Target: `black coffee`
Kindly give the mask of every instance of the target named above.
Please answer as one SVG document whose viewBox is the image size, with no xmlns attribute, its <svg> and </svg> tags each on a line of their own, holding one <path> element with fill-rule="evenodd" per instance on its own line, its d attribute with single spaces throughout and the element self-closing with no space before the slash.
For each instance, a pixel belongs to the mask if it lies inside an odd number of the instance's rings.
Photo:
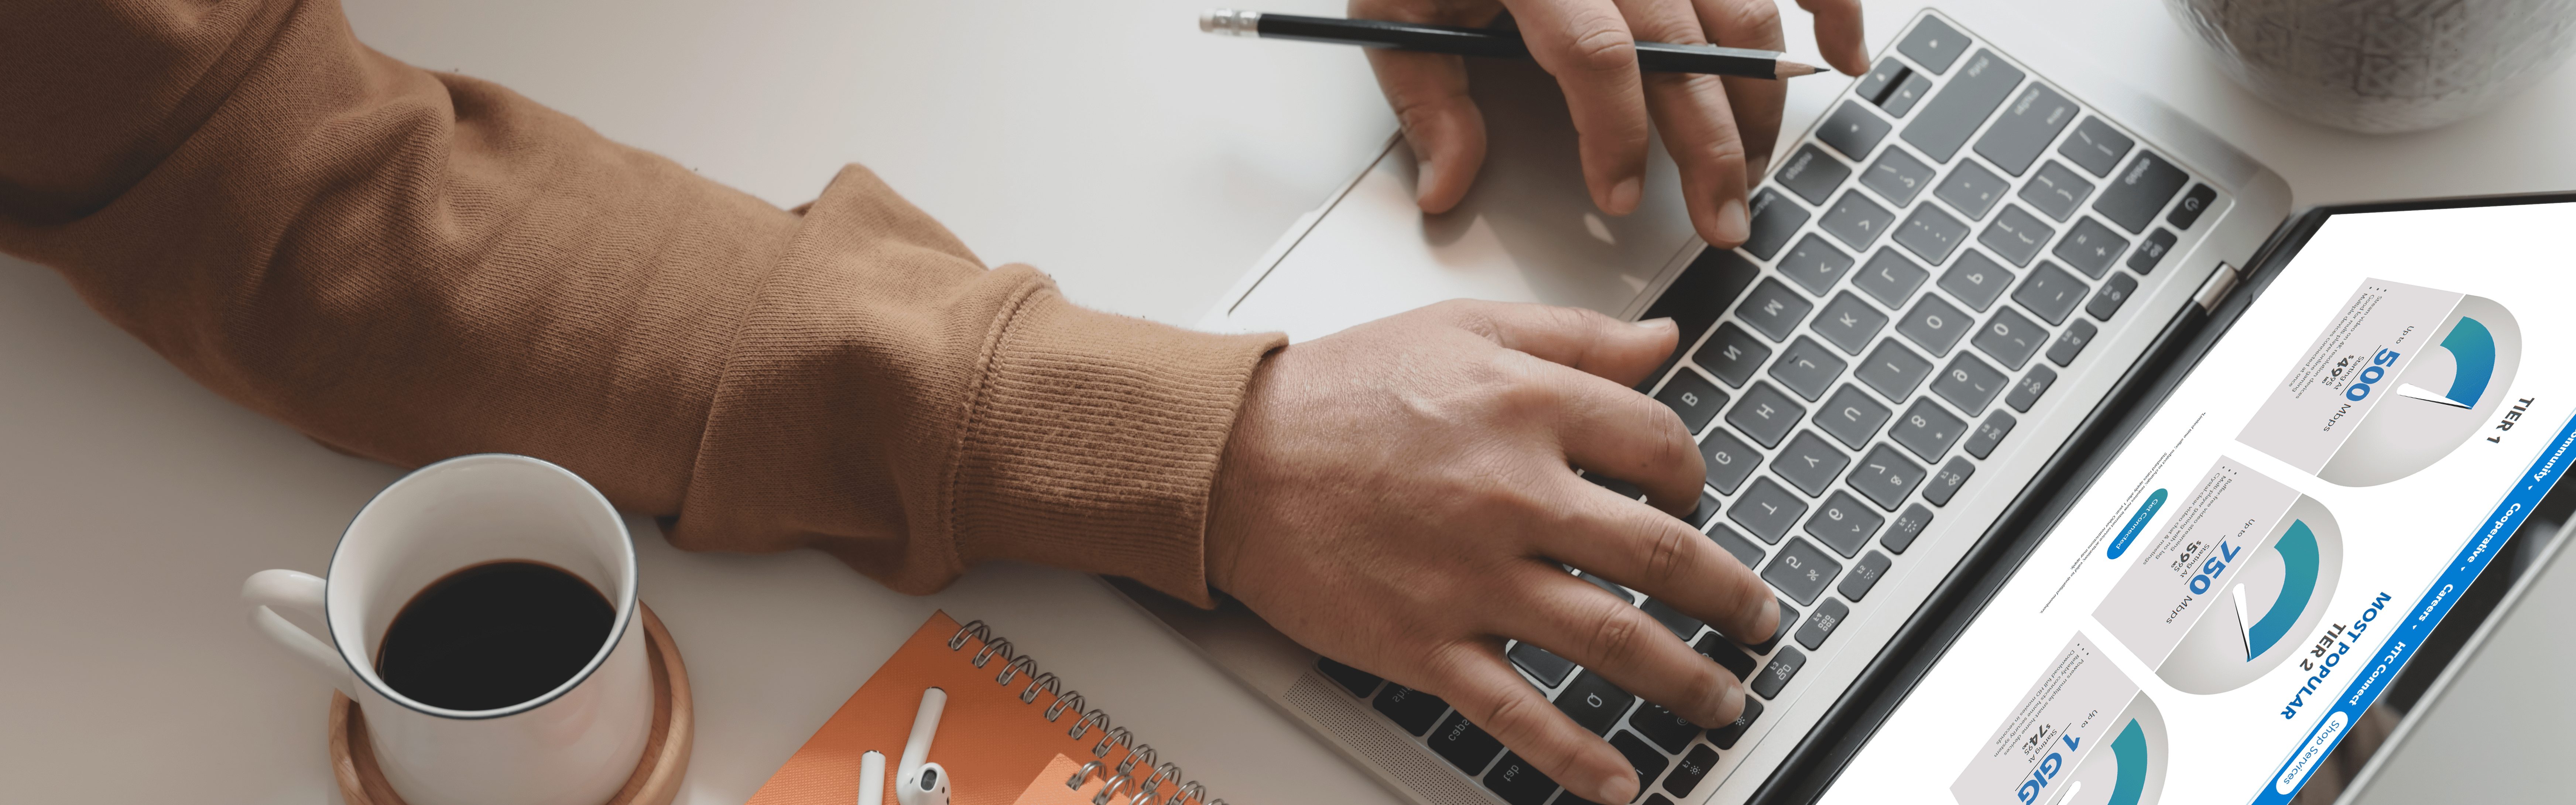
<svg viewBox="0 0 2576 805">
<path fill-rule="evenodd" d="M 555 688 L 580 671 L 602 647 L 613 625 L 614 609 L 606 597 L 581 578 L 549 565 L 525 561 L 498 561 L 462 568 L 423 588 L 395 617 L 381 642 L 376 661 L 379 676 L 394 689 L 416 701 L 443 708 L 472 711 L 494 709 L 529 701 Z"/>
</svg>

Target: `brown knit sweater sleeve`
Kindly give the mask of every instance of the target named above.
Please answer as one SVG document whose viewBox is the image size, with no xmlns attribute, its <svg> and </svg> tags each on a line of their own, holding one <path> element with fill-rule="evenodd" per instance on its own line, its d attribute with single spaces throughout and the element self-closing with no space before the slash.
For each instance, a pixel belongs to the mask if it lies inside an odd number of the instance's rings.
<svg viewBox="0 0 2576 805">
<path fill-rule="evenodd" d="M 979 560 L 1007 558 L 1133 577 L 1187 599 L 1206 601 L 1200 542 L 1220 451 L 1254 366 L 1280 339 L 1200 334 L 1071 306 L 1041 273 L 1017 265 L 988 270 L 949 233 L 862 168 L 847 167 L 802 217 L 716 184 L 485 81 L 409 67 L 360 45 L 332 0 L 0 2 L 0 250 L 59 270 L 92 306 L 213 390 L 342 450 L 410 466 L 470 452 L 503 451 L 545 458 L 583 475 L 625 509 L 675 518 L 670 537 L 684 548 L 759 551 L 820 547 L 900 591 L 930 592 Z"/>
</svg>

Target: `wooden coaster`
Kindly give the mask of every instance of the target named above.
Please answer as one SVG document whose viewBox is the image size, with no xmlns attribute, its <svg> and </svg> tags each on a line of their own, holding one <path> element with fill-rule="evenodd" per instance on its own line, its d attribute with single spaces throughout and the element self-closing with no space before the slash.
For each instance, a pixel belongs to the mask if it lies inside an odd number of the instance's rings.
<svg viewBox="0 0 2576 805">
<path fill-rule="evenodd" d="M 618 793 L 604 805 L 669 805 L 677 794 L 690 757 L 694 728 L 690 690 L 686 670 L 676 643 L 651 609 L 638 601 L 640 620 L 647 640 L 648 660 L 654 687 L 655 708 L 650 737 L 635 770 Z M 392 790 L 379 771 L 360 709 L 349 699 L 335 690 L 330 711 L 328 744 L 335 776 L 347 805 L 404 805 L 404 800 Z"/>
</svg>

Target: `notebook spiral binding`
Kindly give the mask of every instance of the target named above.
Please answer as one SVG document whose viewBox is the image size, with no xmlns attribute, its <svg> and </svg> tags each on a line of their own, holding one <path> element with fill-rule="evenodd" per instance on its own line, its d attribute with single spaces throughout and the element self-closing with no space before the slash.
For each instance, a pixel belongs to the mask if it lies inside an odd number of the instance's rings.
<svg viewBox="0 0 2576 805">
<path fill-rule="evenodd" d="M 1014 656 L 1010 640 L 994 636 L 985 621 L 975 620 L 960 627 L 946 643 L 950 651 L 961 651 L 971 641 L 981 643 L 970 660 L 976 668 L 986 668 L 996 659 L 1004 662 L 994 680 L 997 685 L 1009 686 L 1025 675 L 1028 679 L 1019 693 L 1020 702 L 1034 704 L 1041 690 L 1056 697 L 1041 714 L 1053 723 L 1069 713 L 1082 713 L 1067 731 L 1068 738 L 1081 738 L 1097 727 L 1102 737 L 1091 749 L 1092 757 L 1066 782 L 1068 789 L 1079 790 L 1087 779 L 1097 775 L 1107 782 L 1093 798 L 1092 805 L 1108 805 L 1120 791 L 1133 789 L 1125 805 L 1154 805 L 1152 799 L 1165 784 L 1173 784 L 1171 796 L 1159 805 L 1226 805 L 1225 799 L 1209 799 L 1204 785 L 1194 779 L 1182 784 L 1183 770 L 1174 763 L 1156 763 L 1158 756 L 1150 744 L 1137 744 L 1127 728 L 1112 726 L 1109 716 L 1097 708 L 1084 712 L 1085 698 L 1077 691 L 1066 691 L 1056 674 L 1040 672 L 1033 658 L 1025 654 Z M 1120 746 L 1127 751 L 1114 765 L 1106 760 Z"/>
</svg>

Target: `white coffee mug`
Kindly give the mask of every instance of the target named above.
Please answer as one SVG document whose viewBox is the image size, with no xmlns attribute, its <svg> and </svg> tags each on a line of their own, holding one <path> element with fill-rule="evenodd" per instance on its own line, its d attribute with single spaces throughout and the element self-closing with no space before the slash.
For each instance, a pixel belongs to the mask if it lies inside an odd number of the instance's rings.
<svg viewBox="0 0 2576 805">
<path fill-rule="evenodd" d="M 629 533 L 613 507 L 583 479 L 551 463 L 519 455 L 485 454 L 459 457 L 420 468 L 380 492 L 350 523 L 334 551 L 326 579 L 288 570 L 262 570 L 244 583 L 253 628 L 307 662 L 361 708 L 378 765 L 389 784 L 411 805 L 599 805 L 611 799 L 636 768 L 649 735 L 653 702 L 644 634 L 637 618 L 636 569 Z M 569 572 L 606 594 L 616 611 L 608 637 L 580 672 L 535 699 L 489 710 L 459 711 L 423 704 L 391 688 L 377 673 L 374 658 L 390 622 L 419 591 L 455 570 L 498 560 L 535 560 Z M 327 641 L 288 621 L 274 610 L 294 611 L 328 626 Z"/>
</svg>

